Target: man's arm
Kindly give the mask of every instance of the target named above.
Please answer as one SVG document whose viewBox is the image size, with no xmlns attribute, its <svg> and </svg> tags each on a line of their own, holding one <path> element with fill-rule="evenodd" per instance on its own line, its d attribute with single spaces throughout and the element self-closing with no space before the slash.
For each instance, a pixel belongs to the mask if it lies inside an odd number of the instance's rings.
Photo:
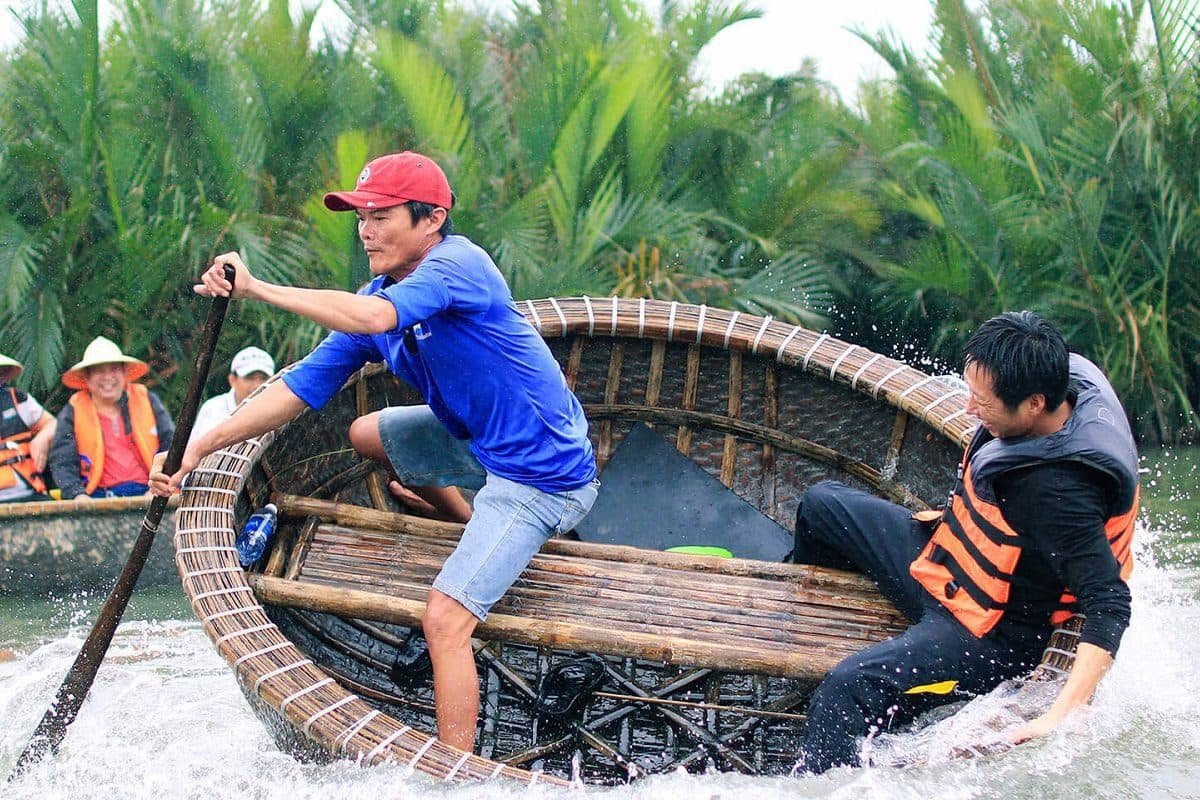
<svg viewBox="0 0 1200 800">
<path fill-rule="evenodd" d="M 1090 701 L 1096 688 L 1109 669 L 1130 617 L 1130 594 L 1107 540 L 1104 524 L 1109 512 L 1110 478 L 1083 464 L 1057 463 L 1018 472 L 996 490 L 1014 501 L 1002 502 L 1005 518 L 1018 530 L 1034 539 L 1050 570 L 1076 595 L 1086 619 L 1071 671 L 1050 710 L 1019 728 L 1009 735 L 1014 744 L 1051 733 L 1072 712 Z"/>
<path fill-rule="evenodd" d="M 1111 667 L 1113 656 L 1104 649 L 1081 641 L 1078 646 L 1075 659 L 1069 676 L 1049 710 L 1040 716 L 1021 726 L 1009 735 L 1015 745 L 1031 739 L 1047 735 L 1055 730 L 1070 713 L 1090 701 L 1100 681 Z"/>
<path fill-rule="evenodd" d="M 194 287 L 195 292 L 204 296 L 229 296 L 234 298 L 258 300 L 307 318 L 328 329 L 346 333 L 367 334 L 379 334 L 395 330 L 398 324 L 397 312 L 391 302 L 376 296 L 359 295 L 343 291 L 281 286 L 259 280 L 251 274 L 237 253 L 226 253 L 216 257 L 213 264 L 201 277 L 202 282 Z M 232 265 L 237 272 L 233 286 L 224 277 L 224 264 Z"/>
<path fill-rule="evenodd" d="M 48 467 L 55 484 L 60 490 L 63 499 L 72 499 L 82 494 L 84 488 L 80 475 L 80 461 L 74 434 L 74 407 L 68 403 L 60 412 L 56 424 L 56 432 L 48 458 Z"/>
<path fill-rule="evenodd" d="M 161 472 L 166 453 L 160 453 L 156 459 L 149 478 L 150 489 L 155 495 L 168 496 L 178 490 L 183 477 L 195 467 L 203 457 L 222 448 L 270 431 L 291 420 L 305 408 L 306 404 L 281 380 L 277 380 L 242 406 L 233 415 L 202 435 L 189 441 L 178 471 L 169 476 Z"/>
<path fill-rule="evenodd" d="M 42 415 L 31 429 L 36 433 L 30 442 L 30 455 L 37 471 L 41 472 L 46 469 L 48 460 L 49 452 L 57 430 L 57 420 L 54 416 L 43 410 Z"/>
</svg>

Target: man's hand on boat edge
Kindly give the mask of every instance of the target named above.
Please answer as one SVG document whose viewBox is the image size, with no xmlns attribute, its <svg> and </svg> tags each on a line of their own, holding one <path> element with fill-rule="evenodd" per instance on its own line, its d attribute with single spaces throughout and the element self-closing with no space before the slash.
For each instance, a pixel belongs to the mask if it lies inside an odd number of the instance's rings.
<svg viewBox="0 0 1200 800">
<path fill-rule="evenodd" d="M 1069 676 L 1059 692 L 1054 702 L 1046 712 L 1014 730 L 1008 737 L 1013 744 L 1018 744 L 1048 735 L 1058 728 L 1061 723 L 1076 710 L 1090 702 L 1097 686 L 1112 664 L 1113 656 L 1106 649 L 1082 641 L 1078 646 L 1076 657 Z"/>
<path fill-rule="evenodd" d="M 198 459 L 191 455 L 193 447 L 189 446 L 182 459 L 180 470 L 173 475 L 166 475 L 163 471 L 163 465 L 167 454 L 166 451 L 160 452 L 155 455 L 150 471 L 148 481 L 149 491 L 156 496 L 169 497 L 174 494 L 179 494 L 182 478 L 198 463 Z"/>
</svg>

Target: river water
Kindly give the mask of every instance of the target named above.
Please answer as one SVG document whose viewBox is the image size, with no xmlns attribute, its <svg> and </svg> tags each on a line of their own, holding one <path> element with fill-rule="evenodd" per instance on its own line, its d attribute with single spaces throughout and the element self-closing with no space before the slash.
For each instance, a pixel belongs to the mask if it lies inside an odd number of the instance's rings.
<svg viewBox="0 0 1200 800">
<path fill-rule="evenodd" d="M 820 777 L 762 779 L 725 774 L 657 776 L 629 786 L 572 791 L 498 783 L 446 786 L 400 767 L 359 768 L 349 763 L 305 765 L 278 751 L 245 702 L 230 671 L 193 618 L 179 589 L 138 590 L 88 698 L 58 753 L 0 789 L 0 797 L 57 800 L 84 798 L 261 798 L 339 800 L 389 798 L 446 799 L 589 797 L 658 800 L 681 798 L 939 798 L 1200 798 L 1200 612 L 1196 602 L 1200 594 L 1200 449 L 1155 452 L 1145 459 L 1146 505 L 1133 580 L 1134 618 L 1113 668 L 1092 705 L 1049 739 L 986 758 L 945 761 L 928 739 L 902 737 L 889 745 L 927 759 L 928 766 L 901 769 L 886 767 L 835 770 Z M 64 598 L 0 598 L 0 777 L 8 774 L 87 634 L 104 597 L 75 596 Z"/>
</svg>

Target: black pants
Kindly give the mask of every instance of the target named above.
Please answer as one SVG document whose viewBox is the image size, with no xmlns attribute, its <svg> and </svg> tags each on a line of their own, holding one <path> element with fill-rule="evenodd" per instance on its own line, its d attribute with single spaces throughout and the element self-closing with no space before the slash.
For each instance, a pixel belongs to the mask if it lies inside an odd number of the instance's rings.
<svg viewBox="0 0 1200 800">
<path fill-rule="evenodd" d="M 908 509 L 840 484 L 827 482 L 814 485 L 804 494 L 797 514 L 795 562 L 859 570 L 873 579 L 883 594 L 914 624 L 897 637 L 872 646 L 840 662 L 813 694 L 799 768 L 816 774 L 836 765 L 858 765 L 859 738 L 906 723 L 936 706 L 988 692 L 1003 681 L 1029 672 L 1039 661 L 1050 631 L 1049 626 L 1035 628 L 1002 622 L 984 638 L 976 638 L 926 592 L 907 570 L 929 538 L 929 531 L 911 518 Z"/>
</svg>

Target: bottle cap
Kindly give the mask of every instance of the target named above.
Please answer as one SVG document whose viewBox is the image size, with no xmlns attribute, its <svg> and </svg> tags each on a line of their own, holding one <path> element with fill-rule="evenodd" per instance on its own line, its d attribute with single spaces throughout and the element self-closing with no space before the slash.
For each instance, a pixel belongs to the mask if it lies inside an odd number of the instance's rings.
<svg viewBox="0 0 1200 800">
<path fill-rule="evenodd" d="M 267 503 L 263 508 L 263 510 L 272 513 L 277 513 L 278 510 L 276 505 L 272 503 Z"/>
</svg>

